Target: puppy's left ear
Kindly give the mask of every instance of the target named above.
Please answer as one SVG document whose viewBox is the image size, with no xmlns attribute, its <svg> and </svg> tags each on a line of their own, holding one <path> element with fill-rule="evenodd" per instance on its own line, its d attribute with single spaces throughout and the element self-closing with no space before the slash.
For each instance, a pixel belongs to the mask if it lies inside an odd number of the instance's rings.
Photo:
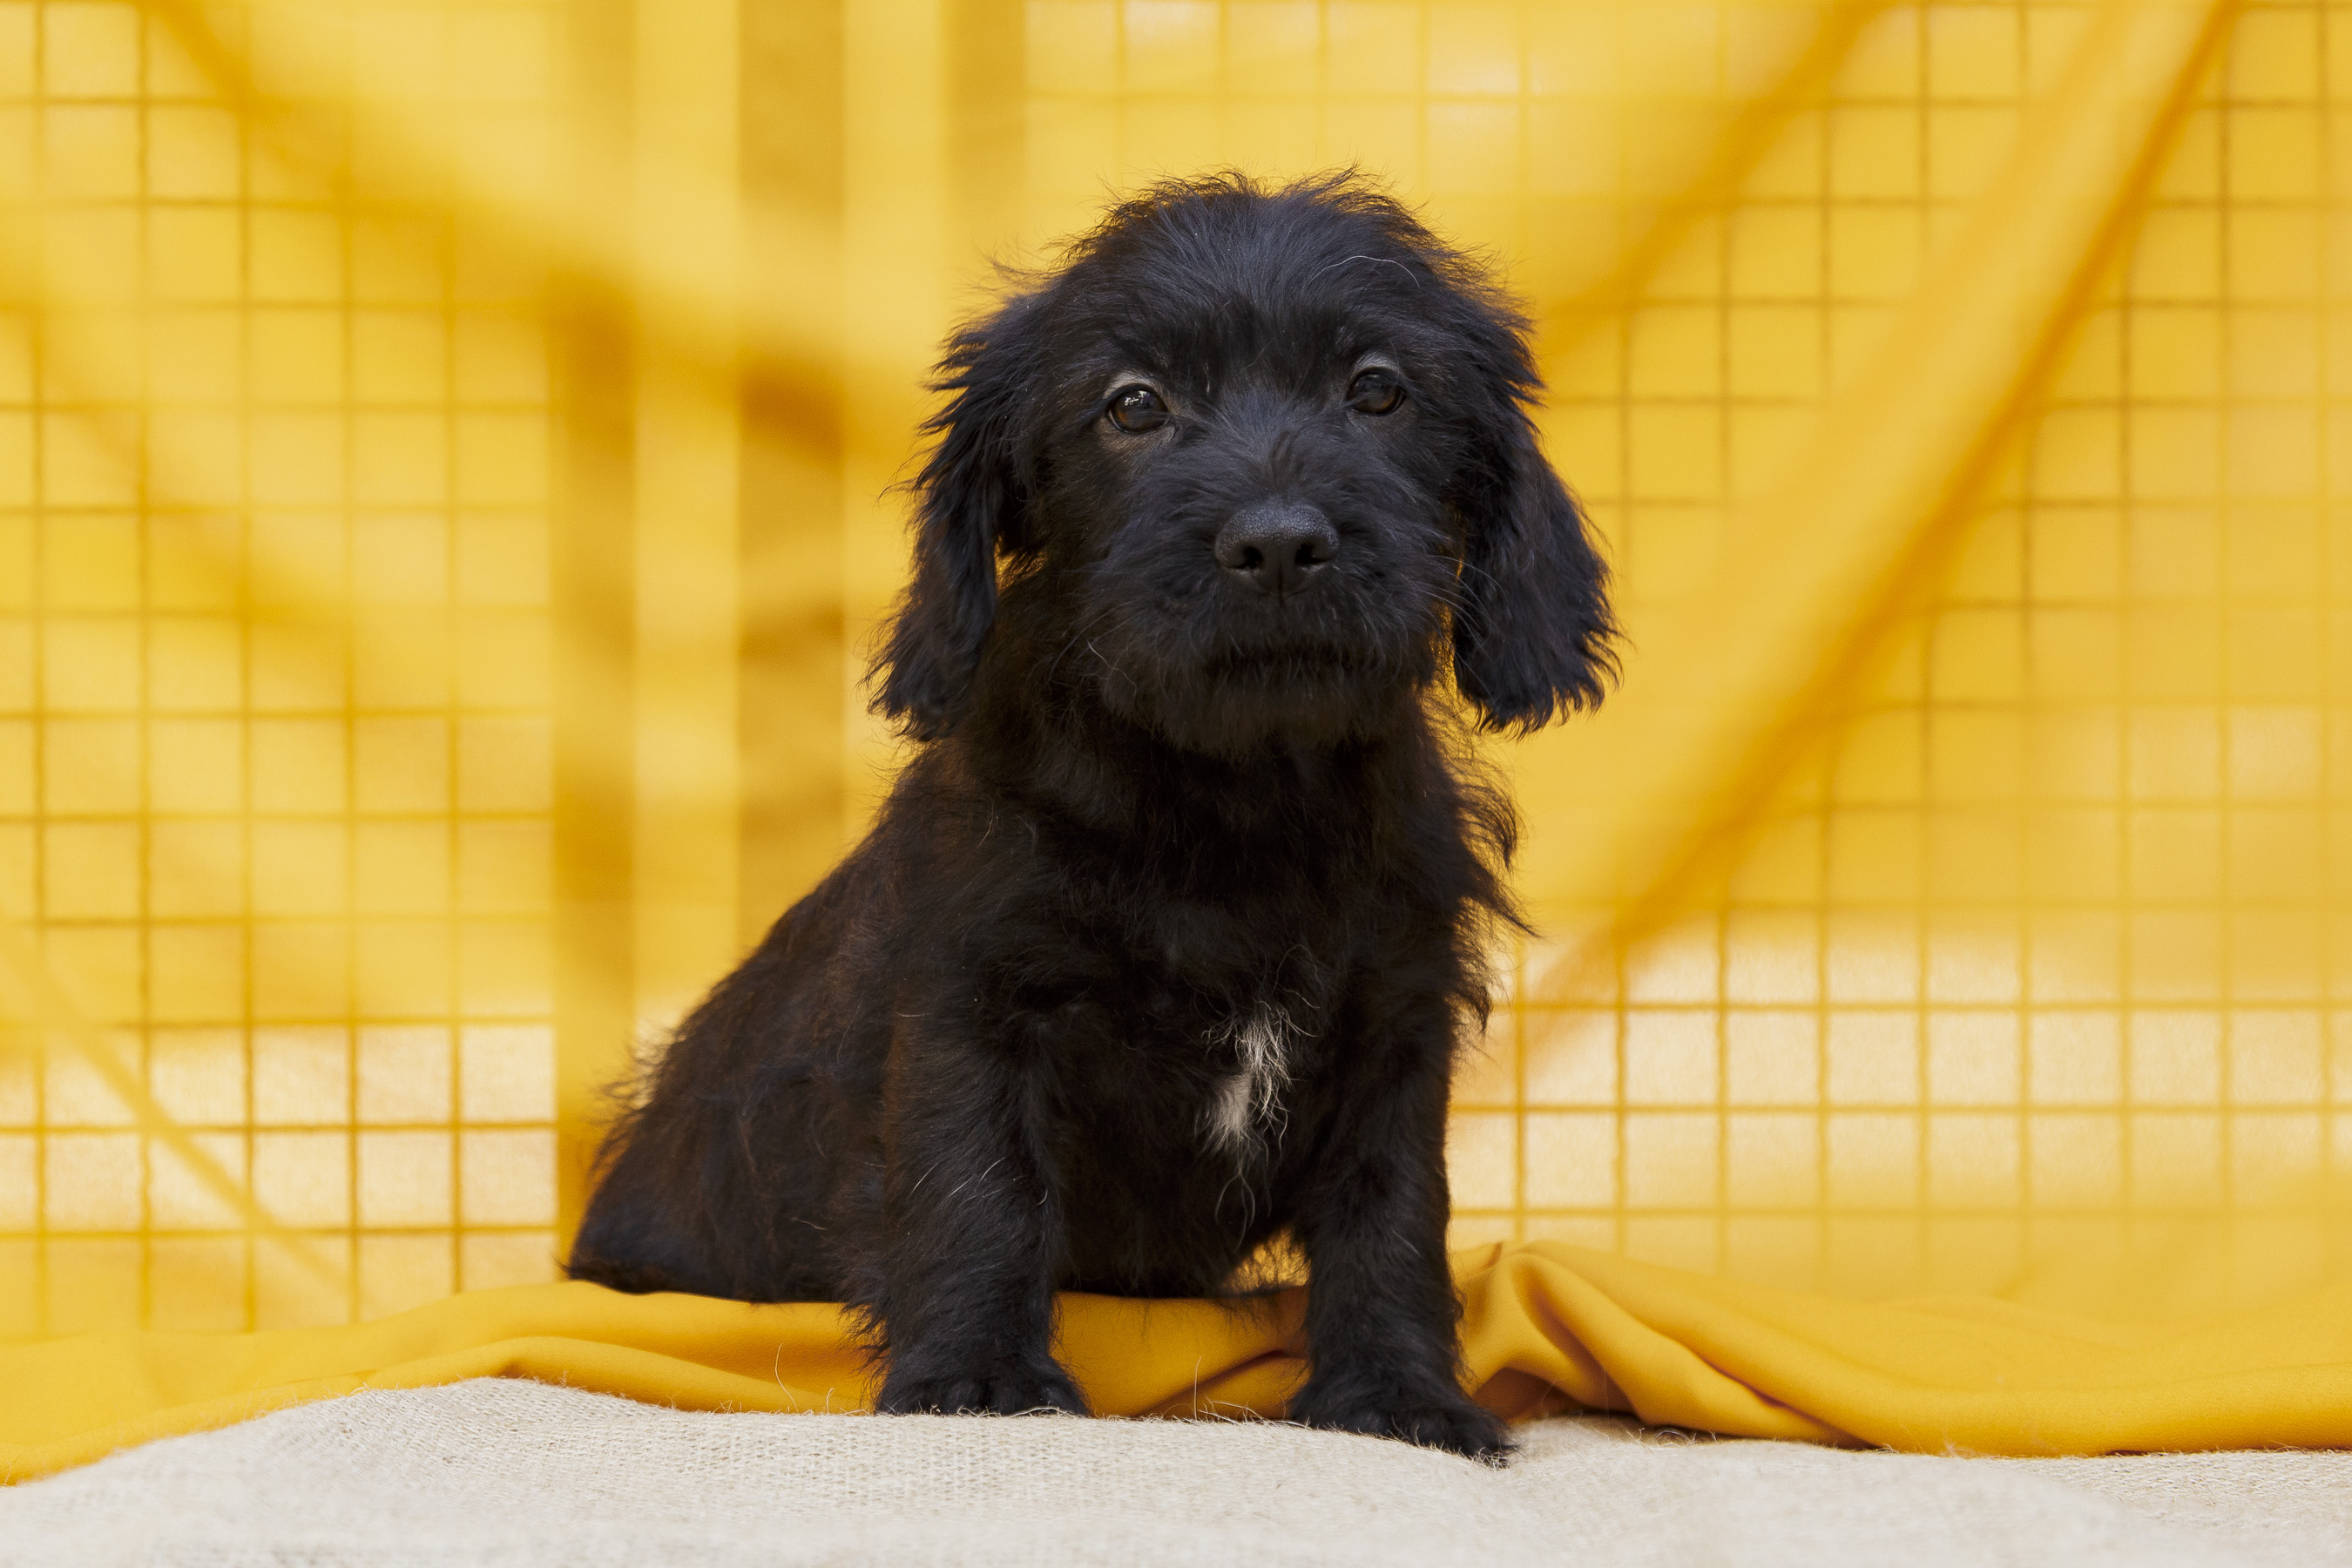
<svg viewBox="0 0 2352 1568">
<path fill-rule="evenodd" d="M 1606 598 L 1608 571 L 1591 542 L 1588 521 L 1541 453 L 1532 426 L 1515 395 L 1484 422 L 1491 443 L 1481 456 L 1479 480 L 1463 499 L 1463 560 L 1453 630 L 1456 685 L 1488 730 L 1531 731 L 1559 716 L 1598 704 L 1617 670 L 1612 644 L 1617 631 Z"/>
<path fill-rule="evenodd" d="M 869 673 L 873 706 L 917 739 L 931 741 L 952 731 L 962 716 L 980 655 L 996 612 L 998 549 L 1025 549 L 1029 483 L 1019 437 L 1029 375 L 1027 324 L 1037 300 L 1022 296 L 954 335 L 940 365 L 935 388 L 949 393 L 949 402 L 929 426 L 940 439 L 913 485 L 918 497 L 912 578 L 894 612 Z"/>
</svg>

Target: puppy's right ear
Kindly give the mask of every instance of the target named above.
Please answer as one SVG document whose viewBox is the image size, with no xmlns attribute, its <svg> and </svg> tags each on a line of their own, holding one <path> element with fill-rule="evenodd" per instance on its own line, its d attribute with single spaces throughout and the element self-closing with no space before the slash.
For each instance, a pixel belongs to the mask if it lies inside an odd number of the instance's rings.
<svg viewBox="0 0 2352 1568">
<path fill-rule="evenodd" d="M 1461 590 L 1453 625 L 1456 683 L 1486 730 L 1530 731 L 1559 716 L 1598 705 L 1617 666 L 1612 646 L 1617 633 L 1607 598 L 1608 570 L 1593 543 L 1585 515 L 1541 453 L 1518 395 L 1511 395 L 1482 424 L 1488 439 L 1479 484 L 1467 499 Z M 1522 387 L 1535 384 L 1531 370 L 1517 379 Z"/>
<path fill-rule="evenodd" d="M 936 739 L 951 731 L 962 716 L 983 642 L 993 621 L 997 601 L 996 559 L 1000 548 L 1021 549 L 1027 544 L 1028 467 L 1019 437 L 1030 376 L 1024 328 L 1037 303 L 1033 296 L 1013 299 L 987 319 L 961 329 L 950 339 L 934 384 L 950 400 L 926 428 L 940 437 L 913 486 L 918 498 L 912 578 L 894 612 L 869 673 L 873 706 L 918 740 Z"/>
</svg>

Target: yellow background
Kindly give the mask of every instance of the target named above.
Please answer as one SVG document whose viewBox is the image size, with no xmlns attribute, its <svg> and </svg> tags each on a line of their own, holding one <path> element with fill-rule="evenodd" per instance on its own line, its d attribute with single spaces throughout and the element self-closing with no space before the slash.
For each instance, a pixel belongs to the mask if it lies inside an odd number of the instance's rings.
<svg viewBox="0 0 2352 1568">
<path fill-rule="evenodd" d="M 547 4 L 15 3 L 0 3 L 0 1334 L 333 1322 L 550 1273 L 607 1081 L 853 840 L 899 752 L 863 711 L 857 656 L 904 568 L 899 496 L 935 344 L 992 288 L 991 258 L 1030 262 L 1137 179 L 1231 163 L 1267 174 L 1358 162 L 1495 259 L 1539 321 L 1550 451 L 1606 534 L 1630 634 L 1624 687 L 1601 715 L 1496 751 L 1529 818 L 1518 881 L 1545 934 L 1510 958 L 1486 1050 L 1465 1070 L 1453 1146 L 1459 1241 L 1552 1237 L 1756 1279 L 1860 1294 L 1958 1289 L 2142 1314 L 2263 1300 L 2352 1266 L 2336 1184 L 2352 1158 L 2352 1015 L 2339 1016 L 2352 868 L 2352 715 L 2334 676 L 2352 647 L 2348 166 L 2352 10 L 2316 4 L 1418 4 L 1409 0 L 563 0 Z"/>
</svg>

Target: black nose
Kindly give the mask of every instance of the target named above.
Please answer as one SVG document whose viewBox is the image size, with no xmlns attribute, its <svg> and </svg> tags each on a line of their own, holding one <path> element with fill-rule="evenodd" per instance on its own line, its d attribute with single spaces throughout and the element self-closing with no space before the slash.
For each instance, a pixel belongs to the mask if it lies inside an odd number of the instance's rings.
<svg viewBox="0 0 2352 1568">
<path fill-rule="evenodd" d="M 1286 596 L 1301 591 L 1336 556 L 1339 537 L 1323 513 L 1311 504 L 1276 500 L 1255 502 L 1235 512 L 1218 534 L 1213 552 L 1220 566 L 1258 590 Z"/>
</svg>

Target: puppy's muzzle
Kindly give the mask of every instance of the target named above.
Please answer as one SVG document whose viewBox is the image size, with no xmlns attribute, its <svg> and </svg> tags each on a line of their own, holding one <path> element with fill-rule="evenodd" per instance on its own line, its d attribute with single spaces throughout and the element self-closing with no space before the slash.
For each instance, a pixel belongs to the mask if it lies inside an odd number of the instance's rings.
<svg viewBox="0 0 2352 1568">
<path fill-rule="evenodd" d="M 1258 591 L 1286 598 L 1308 588 L 1337 554 L 1339 543 L 1338 533 L 1319 509 L 1301 501 L 1266 499 L 1238 510 L 1217 535 L 1213 554 L 1224 572 Z"/>
</svg>

